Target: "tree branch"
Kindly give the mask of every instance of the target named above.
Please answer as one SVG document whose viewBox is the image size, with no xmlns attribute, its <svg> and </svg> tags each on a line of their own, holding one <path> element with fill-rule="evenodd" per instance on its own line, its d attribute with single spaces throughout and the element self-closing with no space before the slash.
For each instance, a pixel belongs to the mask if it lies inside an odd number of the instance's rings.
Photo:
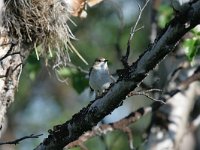
<svg viewBox="0 0 200 150">
<path fill-rule="evenodd" d="M 99 136 L 105 134 L 106 134 L 115 130 L 120 130 L 129 134 L 129 133 L 126 132 L 128 127 L 128 126 L 137 121 L 147 114 L 158 109 L 160 107 L 154 107 L 156 106 L 160 106 L 162 105 L 157 105 L 155 101 L 151 106 L 146 107 L 142 108 L 140 108 L 134 112 L 131 113 L 126 117 L 116 122 L 108 124 L 104 124 L 97 126 L 93 127 L 92 130 L 85 133 L 81 136 L 80 135 L 79 139 L 73 142 L 72 142 L 66 146 L 66 148 L 70 148 L 74 147 L 79 146 L 89 139 L 93 137 L 98 135 Z M 132 140 L 129 139 L 130 147 L 133 147 Z M 128 136 L 131 137 L 130 135 Z"/>
<path fill-rule="evenodd" d="M 26 139 L 31 138 L 40 138 L 38 137 L 43 135 L 44 134 L 40 134 L 36 135 L 32 134 L 31 135 L 22 137 L 22 138 L 17 139 L 12 141 L 4 142 L 0 142 L 0 145 L 11 144 L 15 144 L 13 145 L 20 144 L 18 143 Z"/>
<path fill-rule="evenodd" d="M 183 91 L 178 90 L 174 91 L 172 88 L 172 91 L 170 91 L 162 94 L 164 95 L 159 98 L 162 99 L 162 103 L 158 101 L 157 101 L 153 103 L 149 106 L 140 108 L 137 110 L 131 113 L 126 117 L 116 122 L 108 124 L 104 124 L 98 125 L 92 128 L 92 130 L 86 132 L 78 138 L 79 139 L 68 144 L 65 148 L 72 148 L 77 146 L 81 146 L 85 142 L 91 138 L 95 136 L 100 136 L 106 134 L 115 130 L 120 130 L 127 133 L 129 138 L 129 142 L 130 148 L 132 148 L 133 150 L 132 138 L 129 134 L 131 133 L 125 131 L 128 130 L 129 132 L 129 126 L 139 120 L 144 116 L 149 113 L 154 112 L 158 113 L 157 112 L 160 107 L 163 106 L 165 107 L 165 105 L 171 98 L 177 94 L 179 94 Z M 199 80 L 200 79 L 196 77 L 199 76 L 199 72 L 195 71 L 194 74 L 189 77 L 180 83 L 182 84 L 179 85 L 179 89 L 185 89 L 181 88 L 183 85 L 188 88 L 191 83 Z M 192 122 L 190 126 L 190 130 L 194 130 L 199 126 L 200 122 L 200 114 L 199 116 L 195 118 Z M 144 93 L 147 92 L 161 92 L 161 90 L 157 89 L 149 89 L 151 90 L 144 91 Z M 134 91 L 128 94 L 128 96 L 131 96 L 136 95 L 139 93 Z M 155 123 L 155 119 L 153 119 L 152 122 L 153 125 Z M 140 94 L 143 95 L 143 92 Z M 166 119 L 168 118 L 165 115 Z M 161 120 L 163 119 L 158 119 Z"/>
<path fill-rule="evenodd" d="M 146 1 L 143 7 L 141 7 L 139 3 L 136 1 L 137 3 L 137 5 L 139 9 L 139 14 L 137 19 L 136 22 L 132 28 L 131 26 L 131 31 L 129 37 L 127 45 L 127 50 L 125 56 L 122 56 L 121 60 L 123 65 L 125 68 L 126 69 L 130 68 L 129 67 L 128 60 L 128 58 L 130 54 L 130 44 L 133 38 L 135 33 L 141 29 L 143 28 L 143 26 L 137 29 L 138 24 L 141 18 L 143 12 L 149 2 L 149 0 L 146 0 Z"/>
<path fill-rule="evenodd" d="M 199 89 L 199 85 L 198 81 L 200 80 L 200 75 L 198 71 L 195 71 L 194 74 L 187 78 L 174 88 L 177 89 L 176 92 L 173 92 L 173 96 L 170 96 L 169 100 L 167 101 L 166 105 L 162 106 L 153 116 L 151 121 L 151 125 L 149 129 L 148 139 L 146 145 L 145 144 L 145 149 L 151 150 L 162 150 L 166 149 L 171 150 L 179 149 L 181 144 L 182 140 L 188 131 L 188 127 L 190 114 L 192 109 L 195 102 L 195 98 L 197 97 L 198 93 L 197 89 Z M 191 125 L 191 129 L 192 129 L 194 124 L 195 120 Z M 197 122 L 199 122 L 198 117 L 197 118 Z"/>
<path fill-rule="evenodd" d="M 1 72 L 0 77 L 0 135 L 4 128 L 4 117 L 8 107 L 14 101 L 14 97 L 15 91 L 18 85 L 19 78 L 21 71 L 21 67 L 19 67 L 19 64 L 24 63 L 22 62 L 26 59 L 20 54 L 24 54 L 24 49 L 21 49 L 20 53 L 19 51 L 18 53 L 19 43 L 15 41 L 10 37 L 8 35 L 6 32 L 8 31 L 0 26 L 0 74 Z"/>
<path fill-rule="evenodd" d="M 187 128 L 189 116 L 192 107 L 193 107 L 195 100 L 196 92 L 195 94 L 195 89 L 199 88 L 198 84 L 199 83 L 195 82 L 189 86 L 187 90 L 184 90 L 176 94 L 171 98 L 169 100 L 166 105 L 165 105 L 159 109 L 159 111 L 153 116 L 155 117 L 152 125 L 150 131 L 147 144 L 145 145 L 145 149 L 152 150 L 165 150 L 163 149 L 173 150 L 178 149 L 185 133 L 187 132 Z"/>
<path fill-rule="evenodd" d="M 176 16 L 163 31 L 161 35 L 157 38 L 153 44 L 148 47 L 146 51 L 142 54 L 136 62 L 131 65 L 129 69 L 125 71 L 124 75 L 120 77 L 116 83 L 112 85 L 105 95 L 91 102 L 88 106 L 84 108 L 78 113 L 73 116 L 71 120 L 68 121 L 61 125 L 55 126 L 53 130 L 49 130 L 49 136 L 34 150 L 51 150 L 55 149 L 60 150 L 69 143 L 75 140 L 80 136 L 86 131 L 90 130 L 94 126 L 103 118 L 107 115 L 111 113 L 114 109 L 118 107 L 126 97 L 127 94 L 135 89 L 142 80 L 146 77 L 148 72 L 154 68 L 165 56 L 173 50 L 182 36 L 199 23 L 200 17 L 200 0 L 192 4 L 190 9 L 187 14 L 185 21 L 180 20 Z M 184 25 L 186 22 L 190 22 L 190 24 L 186 29 Z"/>
</svg>

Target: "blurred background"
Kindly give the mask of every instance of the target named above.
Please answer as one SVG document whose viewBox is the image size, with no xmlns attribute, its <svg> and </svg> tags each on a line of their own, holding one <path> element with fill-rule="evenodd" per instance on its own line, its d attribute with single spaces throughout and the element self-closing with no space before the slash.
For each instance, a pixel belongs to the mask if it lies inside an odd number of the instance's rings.
<svg viewBox="0 0 200 150">
<path fill-rule="evenodd" d="M 77 40 L 72 40 L 73 44 L 76 48 L 87 61 L 89 65 L 84 64 L 74 53 L 70 53 L 72 63 L 71 67 L 66 67 L 62 66 L 57 69 L 53 69 L 53 61 L 49 60 L 48 65 L 42 57 L 38 62 L 35 53 L 32 53 L 24 67 L 17 92 L 15 101 L 10 107 L 7 116 L 7 129 L 3 135 L 2 141 L 8 141 L 28 135 L 33 134 L 44 134 L 39 139 L 28 139 L 15 146 L 11 145 L 5 145 L 0 147 L 1 150 L 25 150 L 34 148 L 48 135 L 47 131 L 55 125 L 61 124 L 68 120 L 82 108 L 88 104 L 90 100 L 93 100 L 88 85 L 88 75 L 84 72 L 89 70 L 96 57 L 104 57 L 108 59 L 111 74 L 115 74 L 117 69 L 123 68 L 120 61 L 121 55 L 125 54 L 131 27 L 133 26 L 138 16 L 139 11 L 135 0 L 106 0 L 98 5 L 87 10 L 88 14 L 87 18 L 83 19 L 77 18 L 71 18 L 78 25 L 76 26 L 69 22 L 70 27 Z M 152 2 L 150 2 L 143 13 L 139 26 L 145 26 L 136 33 L 131 44 L 130 63 L 133 63 L 145 49 L 151 41 L 152 21 L 152 17 L 153 9 Z M 114 150 L 129 149 L 127 135 L 120 131 L 114 131 L 104 136 L 104 141 L 99 137 L 94 137 L 85 143 L 89 150 Z M 142 96 L 134 96 L 124 101 L 123 105 L 117 109 L 110 115 L 105 118 L 103 122 L 113 122 L 119 120 L 138 108 L 149 105 L 152 101 Z M 142 136 L 149 123 L 151 115 L 147 115 L 131 126 L 133 132 L 134 146 L 142 149 L 141 145 L 142 141 Z M 160 27 L 163 28 L 173 11 L 170 7 L 168 3 L 162 3 L 157 10 L 159 15 L 158 18 Z M 151 73 L 144 81 L 150 85 L 154 82 L 151 77 L 155 74 Z M 158 69 L 162 73 L 170 64 L 166 67 L 163 62 Z M 142 6 L 145 1 L 140 1 Z M 81 67 L 82 71 L 76 68 Z M 160 85 L 165 83 L 159 82 Z M 174 59 L 171 63 L 175 63 Z M 81 148 L 73 148 L 78 150 Z"/>
</svg>

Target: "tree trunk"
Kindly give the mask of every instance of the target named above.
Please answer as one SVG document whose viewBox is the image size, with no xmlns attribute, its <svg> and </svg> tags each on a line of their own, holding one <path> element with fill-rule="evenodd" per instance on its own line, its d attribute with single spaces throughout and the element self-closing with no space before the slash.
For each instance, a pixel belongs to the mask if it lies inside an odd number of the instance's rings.
<svg viewBox="0 0 200 150">
<path fill-rule="evenodd" d="M 4 131 L 4 124 L 5 114 L 9 106 L 14 100 L 15 91 L 17 90 L 18 85 L 20 76 L 22 69 L 23 63 L 29 54 L 29 51 L 26 50 L 25 47 L 30 48 L 30 46 L 21 43 L 20 46 L 18 42 L 12 37 L 8 35 L 8 31 L 5 28 L 1 27 L 0 36 L 0 135 L 3 129 Z"/>
</svg>

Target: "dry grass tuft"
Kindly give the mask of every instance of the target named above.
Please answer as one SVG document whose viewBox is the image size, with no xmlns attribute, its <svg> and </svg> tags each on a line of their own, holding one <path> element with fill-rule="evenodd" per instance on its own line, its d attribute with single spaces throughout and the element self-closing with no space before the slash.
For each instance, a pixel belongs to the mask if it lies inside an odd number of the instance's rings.
<svg viewBox="0 0 200 150">
<path fill-rule="evenodd" d="M 61 0 L 5 0 L 5 7 L 4 22 L 5 26 L 9 29 L 11 34 L 16 36 L 19 41 L 20 42 L 24 41 L 30 43 L 30 42 L 34 43 L 35 48 L 37 56 L 43 56 L 47 58 L 48 55 L 52 56 L 53 55 L 57 57 L 57 62 L 61 62 L 65 64 L 71 60 L 68 53 L 69 51 L 74 52 L 87 64 L 87 63 L 73 46 L 70 40 L 75 38 L 70 29 L 67 22 L 71 21 L 70 18 L 70 10 L 69 5 L 63 4 Z"/>
</svg>

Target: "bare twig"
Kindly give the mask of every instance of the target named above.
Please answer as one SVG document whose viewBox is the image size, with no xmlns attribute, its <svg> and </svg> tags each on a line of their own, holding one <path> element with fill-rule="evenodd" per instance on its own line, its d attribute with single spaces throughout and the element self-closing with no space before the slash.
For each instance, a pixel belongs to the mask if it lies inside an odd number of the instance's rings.
<svg viewBox="0 0 200 150">
<path fill-rule="evenodd" d="M 17 68 L 22 66 L 23 64 L 24 63 L 19 63 L 16 67 L 12 69 L 12 72 L 14 72 Z"/>
<path fill-rule="evenodd" d="M 0 78 L 5 78 L 7 76 L 5 75 L 0 75 Z"/>
<path fill-rule="evenodd" d="M 138 28 L 134 31 L 136 32 L 142 29 L 144 29 L 144 26 L 142 26 Z"/>
<path fill-rule="evenodd" d="M 146 0 L 146 1 L 143 7 L 142 8 L 138 2 L 137 1 L 137 5 L 139 9 L 139 14 L 135 24 L 133 24 L 135 25 L 131 27 L 131 29 L 127 45 L 127 50 L 125 56 L 122 56 L 121 61 L 123 65 L 125 68 L 129 68 L 128 59 L 128 58 L 130 54 L 130 44 L 134 36 L 135 32 L 136 32 L 142 29 L 143 27 L 144 26 L 137 28 L 139 22 L 141 18 L 141 16 L 148 3 L 150 0 Z"/>
<path fill-rule="evenodd" d="M 75 69 L 80 72 L 85 74 L 89 74 L 89 71 L 85 70 L 79 66 L 77 66 L 71 63 L 67 63 L 64 65 L 61 63 L 57 63 L 57 64 L 53 66 L 53 70 L 55 70 L 56 77 L 59 82 L 64 83 L 68 85 L 68 78 L 66 78 L 62 79 L 58 73 L 58 69 L 60 69 L 66 67 L 72 68 Z"/>
<path fill-rule="evenodd" d="M 138 29 L 136 29 L 141 18 L 141 16 L 143 12 L 150 0 L 146 0 L 146 1 L 143 7 L 142 8 L 138 2 L 137 1 L 137 5 L 139 9 L 139 14 L 135 24 L 131 29 L 130 36 L 129 37 L 129 41 L 128 39 L 129 42 L 133 39 L 134 35 L 137 30 Z"/>
<path fill-rule="evenodd" d="M 123 131 L 128 135 L 129 146 L 131 150 L 135 150 L 135 148 L 133 144 L 133 138 L 131 130 L 129 127 L 125 127 L 124 129 L 123 127 Z"/>
<path fill-rule="evenodd" d="M 157 22 L 157 17 L 158 19 L 157 15 L 158 16 L 157 12 L 160 5 L 160 0 L 154 0 L 152 1 L 151 14 L 151 30 L 150 39 L 151 43 L 153 43 L 157 35 L 157 28 L 158 30 Z"/>
<path fill-rule="evenodd" d="M 67 63 L 64 65 L 60 63 L 57 64 L 53 66 L 53 70 L 57 69 L 57 68 L 61 69 L 59 68 L 66 67 L 73 68 L 77 70 L 82 73 L 87 74 L 89 74 L 89 71 L 84 69 L 79 66 L 77 66 L 71 63 Z"/>
<path fill-rule="evenodd" d="M 186 89 L 192 82 L 196 81 L 200 81 L 200 72 L 195 72 L 194 74 L 185 80 L 179 85 L 179 89 Z"/>
<path fill-rule="evenodd" d="M 143 116 L 151 112 L 151 111 L 155 109 L 152 106 L 154 106 L 154 105 L 146 107 L 142 108 L 141 108 L 130 114 L 126 117 L 114 123 L 107 124 L 103 124 L 95 127 L 94 126 L 92 130 L 85 133 L 81 136 L 80 135 L 79 139 L 73 142 L 70 143 L 65 147 L 70 148 L 78 146 L 82 146 L 82 143 L 86 141 L 92 137 L 96 136 L 97 135 L 99 136 L 115 130 L 120 130 L 127 133 L 128 135 L 130 149 L 134 149 L 133 143 L 132 142 L 133 140 L 131 130 L 127 127 L 138 120 Z"/>
<path fill-rule="evenodd" d="M 149 95 L 150 92 L 162 92 L 162 90 L 160 89 L 148 89 L 150 90 L 140 91 L 133 91 L 131 92 L 126 96 L 130 97 L 136 95 L 142 95 L 156 102 L 161 102 L 159 103 L 167 104 L 162 100 L 156 99 L 150 96 Z"/>
<path fill-rule="evenodd" d="M 58 74 L 58 70 L 56 69 L 55 68 L 55 73 L 56 77 L 59 82 L 64 83 L 67 85 L 68 85 L 68 78 L 63 78 Z"/>
<path fill-rule="evenodd" d="M 0 142 L 0 145 L 11 144 L 15 144 L 13 145 L 20 144 L 18 143 L 26 139 L 31 138 L 40 138 L 38 137 L 43 135 L 44 134 L 40 134 L 36 135 L 32 134 L 29 136 L 25 136 L 21 138 L 11 141 L 5 142 Z"/>
<path fill-rule="evenodd" d="M 89 71 L 84 69 L 79 66 L 77 66 L 71 63 L 67 63 L 66 66 L 72 68 L 76 69 L 77 70 L 82 73 L 87 74 L 89 74 Z"/>
<path fill-rule="evenodd" d="M 15 53 L 11 53 L 13 49 L 14 46 L 17 45 L 17 42 L 13 40 L 13 41 L 10 42 L 9 43 L 5 43 L 5 45 L 10 45 L 10 47 L 9 50 L 7 52 L 4 56 L 0 58 L 0 61 L 1 61 L 7 57 L 11 55 L 15 55 L 15 54 L 18 54 L 16 51 Z M 4 44 L 3 45 L 4 45 Z M 20 53 L 19 54 L 20 54 Z"/>
<path fill-rule="evenodd" d="M 68 86 L 68 78 L 63 78 L 58 74 L 58 70 L 62 68 L 66 68 L 66 67 L 75 69 L 80 72 L 87 75 L 88 73 L 89 75 L 89 71 L 85 70 L 79 66 L 77 66 L 71 63 L 67 63 L 64 65 L 61 63 L 57 63 L 57 64 L 53 66 L 53 70 L 55 70 L 55 73 L 58 81 L 62 83 L 66 83 Z"/>
</svg>

